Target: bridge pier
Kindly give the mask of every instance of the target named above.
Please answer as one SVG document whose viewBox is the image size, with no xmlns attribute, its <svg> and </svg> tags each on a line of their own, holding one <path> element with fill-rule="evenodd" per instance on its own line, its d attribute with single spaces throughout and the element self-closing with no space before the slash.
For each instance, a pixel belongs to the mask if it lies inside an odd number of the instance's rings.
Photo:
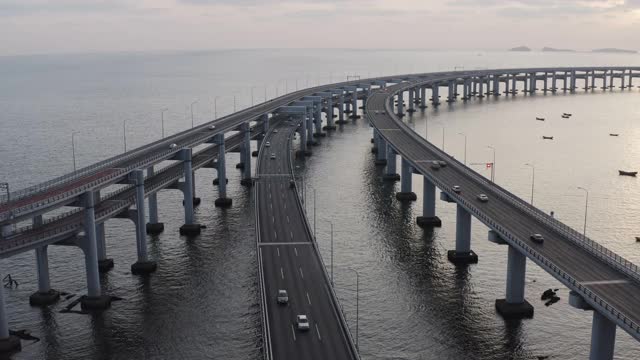
<svg viewBox="0 0 640 360">
<path fill-rule="evenodd" d="M 21 344 L 20 339 L 16 336 L 10 334 L 9 330 L 8 319 L 6 311 L 6 305 L 4 297 L 4 286 L 0 286 L 0 354 L 7 354 L 22 350 L 21 349 Z"/>
<path fill-rule="evenodd" d="M 447 102 L 450 103 L 454 102 L 456 101 L 454 85 L 454 80 L 449 80 L 448 83 L 448 89 Z"/>
<path fill-rule="evenodd" d="M 376 134 L 375 138 L 377 142 L 377 147 L 376 145 L 377 150 L 375 164 L 377 166 L 385 166 L 387 163 L 386 154 L 387 146 L 386 141 L 382 138 L 377 130 L 376 129 Z"/>
<path fill-rule="evenodd" d="M 94 192 L 86 192 L 83 196 L 83 200 L 85 210 L 83 223 L 85 236 L 81 244 L 85 257 L 85 263 L 87 286 L 87 294 L 80 299 L 81 308 L 85 310 L 102 310 L 110 307 L 112 298 L 102 294 L 101 289 L 99 275 L 97 247 L 95 213 L 94 207 L 95 205 Z"/>
<path fill-rule="evenodd" d="M 327 125 L 323 128 L 326 130 L 335 130 L 336 128 L 333 117 L 334 117 L 333 98 L 333 93 L 331 93 L 331 95 L 327 97 L 326 114 Z"/>
<path fill-rule="evenodd" d="M 463 264 L 478 263 L 478 256 L 470 249 L 471 241 L 471 214 L 459 204 L 457 205 L 456 222 L 456 250 L 448 250 L 448 260 L 455 264 Z"/>
<path fill-rule="evenodd" d="M 580 294 L 572 290 L 569 295 L 569 303 L 572 307 L 583 310 L 593 310 L 592 330 L 591 339 L 590 353 L 589 360 L 611 360 L 614 358 L 614 354 L 616 331 L 616 324 L 598 311 L 593 309 L 584 299 Z"/>
<path fill-rule="evenodd" d="M 192 156 L 192 149 L 183 149 L 177 154 L 177 158 L 183 161 L 184 173 L 184 182 L 181 187 L 183 194 L 184 202 L 184 215 L 185 223 L 180 228 L 180 235 L 193 236 L 200 234 L 201 228 L 200 224 L 194 223 L 193 188 L 193 179 Z M 226 179 L 226 175 L 218 178 L 222 179 Z M 227 182 L 225 181 L 220 181 L 220 184 Z"/>
<path fill-rule="evenodd" d="M 227 198 L 226 189 L 227 182 L 226 179 L 226 170 L 225 147 L 225 141 L 224 134 L 218 134 L 214 136 L 214 141 L 218 146 L 218 157 L 217 161 L 218 183 L 219 196 L 214 203 L 216 207 L 228 207 L 232 205 L 232 198 Z M 307 145 L 303 142 L 303 147 Z"/>
<path fill-rule="evenodd" d="M 397 116 L 402 117 L 405 115 L 404 112 L 404 98 L 403 91 L 400 91 L 397 96 L 397 110 L 398 108 Z"/>
<path fill-rule="evenodd" d="M 387 155 L 386 160 L 386 172 L 383 176 L 383 180 L 394 182 L 400 180 L 400 175 L 396 171 L 396 152 L 391 146 L 387 144 L 386 155 Z"/>
<path fill-rule="evenodd" d="M 311 112 L 307 111 L 306 117 L 305 118 L 307 134 L 306 135 L 306 141 L 307 147 L 310 146 L 318 145 L 318 142 L 314 140 L 313 133 L 314 129 L 313 120 L 314 107 L 312 104 L 311 108 Z"/>
<path fill-rule="evenodd" d="M 407 112 L 410 113 L 416 112 L 414 107 L 415 105 L 415 100 L 414 96 L 415 90 L 416 89 L 412 88 L 408 90 L 409 100 Z"/>
<path fill-rule="evenodd" d="M 500 96 L 500 75 L 494 75 L 493 78 L 493 95 L 496 96 Z"/>
<path fill-rule="evenodd" d="M 134 222 L 136 227 L 137 262 L 131 265 L 131 270 L 132 274 L 147 274 L 156 271 L 157 267 L 156 262 L 147 260 L 147 249 L 145 225 L 145 199 L 144 178 L 144 174 L 142 170 L 136 170 L 131 173 L 131 176 L 136 188 L 136 213 L 137 217 Z"/>
<path fill-rule="evenodd" d="M 242 163 L 244 164 L 242 178 L 240 182 L 245 186 L 253 186 L 253 181 L 251 173 L 252 170 L 251 165 L 251 138 L 250 125 L 247 121 L 241 125 L 241 130 L 243 133 L 244 141 L 241 150 Z"/>
<path fill-rule="evenodd" d="M 484 78 L 482 77 L 481 76 L 478 80 L 478 87 L 479 85 L 478 94 L 478 98 L 484 98 L 483 88 L 484 82 Z"/>
<path fill-rule="evenodd" d="M 422 86 L 420 88 L 420 108 L 423 109 L 427 108 L 426 89 L 426 87 Z"/>
<path fill-rule="evenodd" d="M 433 82 L 431 86 L 432 86 L 432 105 L 435 107 L 439 105 L 440 104 L 439 99 L 439 83 L 437 82 Z"/>
<path fill-rule="evenodd" d="M 98 263 L 100 273 L 105 273 L 111 270 L 114 266 L 114 262 L 112 258 L 107 258 L 106 246 L 105 227 L 105 223 L 100 223 L 96 225 L 96 235 L 97 243 Z"/>
<path fill-rule="evenodd" d="M 353 119 L 358 119 L 360 116 L 356 113 L 358 113 L 358 102 L 357 87 L 354 87 L 351 93 L 352 97 L 352 110 L 353 108 L 350 118 Z"/>
<path fill-rule="evenodd" d="M 31 306 L 46 306 L 54 303 L 59 300 L 60 294 L 58 291 L 51 289 L 50 284 L 50 279 L 48 261 L 48 253 L 47 255 L 48 245 L 43 246 L 35 249 L 38 281 L 38 290 L 29 296 L 29 302 Z"/>
<path fill-rule="evenodd" d="M 423 177 L 423 209 L 422 216 L 417 217 L 417 225 L 423 228 L 437 227 L 441 227 L 441 219 L 436 216 L 435 209 L 436 195 L 435 197 L 436 189 L 435 185 L 431 182 L 425 177 Z"/>
<path fill-rule="evenodd" d="M 506 295 L 505 299 L 496 299 L 495 304 L 496 310 L 505 318 L 532 318 L 534 313 L 534 307 L 524 298 L 525 288 L 526 260 L 526 256 L 513 246 L 509 245 L 508 250 L 507 278 L 506 291 Z"/>
<path fill-rule="evenodd" d="M 338 119 L 335 123 L 341 125 L 346 123 L 344 116 L 344 91 L 340 89 L 340 93 L 338 105 Z"/>
<path fill-rule="evenodd" d="M 401 192 L 396 193 L 396 199 L 400 201 L 413 201 L 417 200 L 417 196 L 412 190 L 412 175 L 413 171 L 412 167 L 406 159 L 402 158 Z"/>
<path fill-rule="evenodd" d="M 162 233 L 164 230 L 164 223 L 159 222 L 158 219 L 157 193 L 153 193 L 148 196 L 149 217 L 149 221 L 146 225 L 146 233 L 152 235 L 156 235 Z M 147 167 L 147 176 L 152 177 L 155 173 L 154 166 Z"/>
</svg>

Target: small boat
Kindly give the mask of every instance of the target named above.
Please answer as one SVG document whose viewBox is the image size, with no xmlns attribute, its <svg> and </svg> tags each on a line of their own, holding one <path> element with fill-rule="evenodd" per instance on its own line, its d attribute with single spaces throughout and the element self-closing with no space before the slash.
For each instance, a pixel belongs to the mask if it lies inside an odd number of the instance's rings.
<svg viewBox="0 0 640 360">
<path fill-rule="evenodd" d="M 564 115 L 562 115 L 562 119 L 563 118 L 567 119 L 570 118 L 570 116 Z"/>
<path fill-rule="evenodd" d="M 615 133 L 611 133 L 608 135 L 615 137 L 619 136 L 619 134 Z"/>
<path fill-rule="evenodd" d="M 569 117 L 573 115 L 570 113 L 563 113 L 563 116 L 566 116 Z"/>
<path fill-rule="evenodd" d="M 553 140 L 553 136 L 542 136 L 543 139 L 548 140 Z"/>
<path fill-rule="evenodd" d="M 636 242 L 640 242 L 640 237 L 636 236 L 636 238 L 635 236 Z"/>
<path fill-rule="evenodd" d="M 545 121 L 545 118 L 536 117 L 536 120 L 541 121 Z"/>
<path fill-rule="evenodd" d="M 636 176 L 638 173 L 638 171 L 627 171 L 619 170 L 619 175 L 624 176 L 629 176 L 636 177 Z"/>
</svg>

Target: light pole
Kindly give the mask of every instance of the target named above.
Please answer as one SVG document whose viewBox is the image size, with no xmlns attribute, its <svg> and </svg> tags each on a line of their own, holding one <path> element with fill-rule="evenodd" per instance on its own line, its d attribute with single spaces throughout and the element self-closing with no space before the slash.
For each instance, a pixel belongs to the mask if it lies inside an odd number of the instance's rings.
<svg viewBox="0 0 640 360">
<path fill-rule="evenodd" d="M 495 148 L 491 146 L 488 146 L 486 147 L 493 150 L 493 160 L 491 168 L 491 181 L 494 182 L 495 182 L 495 156 L 496 150 Z"/>
<path fill-rule="evenodd" d="M 193 105 L 199 102 L 197 101 L 199 100 L 197 100 L 193 101 L 190 105 L 191 117 L 192 129 L 194 126 L 194 122 Z"/>
<path fill-rule="evenodd" d="M 123 135 L 124 149 L 125 154 L 127 150 L 126 133 L 126 119 L 124 119 L 123 122 Z"/>
<path fill-rule="evenodd" d="M 584 223 L 583 232 L 583 236 L 586 237 L 587 216 L 588 208 L 588 204 L 589 192 L 586 188 L 582 187 L 577 187 L 577 189 L 583 190 L 586 194 L 585 204 Z"/>
<path fill-rule="evenodd" d="M 75 146 L 75 134 L 79 133 L 75 131 L 72 131 L 71 137 L 72 147 L 72 151 L 73 165 L 74 173 L 76 170 L 76 165 Z"/>
<path fill-rule="evenodd" d="M 464 136 L 464 163 L 466 166 L 467 162 L 466 163 L 467 156 L 467 137 L 465 133 L 460 132 L 457 134 Z"/>
<path fill-rule="evenodd" d="M 161 124 L 162 138 L 166 137 L 165 136 L 164 123 L 164 112 L 169 110 L 167 109 L 169 108 L 163 108 L 161 111 Z"/>
<path fill-rule="evenodd" d="M 358 332 L 359 328 L 359 272 L 352 268 L 346 268 L 349 270 L 353 271 L 356 275 L 356 348 L 359 350 Z"/>
<path fill-rule="evenodd" d="M 535 166 L 532 164 L 526 163 L 523 165 L 530 166 L 532 169 L 532 176 L 531 195 L 531 202 L 530 200 L 531 205 L 533 205 L 534 193 L 535 175 Z"/>
</svg>

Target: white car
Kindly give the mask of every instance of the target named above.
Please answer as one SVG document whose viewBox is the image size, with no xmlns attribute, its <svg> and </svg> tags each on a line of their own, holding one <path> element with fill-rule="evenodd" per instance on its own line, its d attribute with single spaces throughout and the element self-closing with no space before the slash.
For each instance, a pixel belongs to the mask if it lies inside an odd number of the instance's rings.
<svg viewBox="0 0 640 360">
<path fill-rule="evenodd" d="M 266 147 L 270 147 L 270 142 L 266 142 L 265 145 Z"/>
<path fill-rule="evenodd" d="M 215 128 L 215 125 L 210 125 L 209 128 L 209 130 L 215 130 L 216 126 Z"/>
<path fill-rule="evenodd" d="M 537 233 L 533 234 L 530 237 L 531 240 L 538 243 L 542 243 L 544 242 L 544 238 L 541 234 Z"/>
<path fill-rule="evenodd" d="M 276 154 L 274 153 L 272 153 L 270 157 L 270 159 L 276 159 Z"/>
<path fill-rule="evenodd" d="M 168 146 L 170 147 L 168 148 L 173 149 L 177 147 L 177 144 L 173 143 Z"/>
<path fill-rule="evenodd" d="M 306 315 L 297 315 L 297 325 L 298 329 L 302 331 L 306 331 L 309 330 L 310 326 L 308 319 Z"/>
<path fill-rule="evenodd" d="M 489 198 L 484 194 L 478 194 L 477 197 L 478 200 L 482 202 L 488 202 Z"/>
<path fill-rule="evenodd" d="M 439 163 L 441 167 L 446 167 L 447 165 L 447 163 L 445 161 L 441 160 L 437 162 Z"/>
<path fill-rule="evenodd" d="M 452 187 L 452 191 L 458 194 L 461 192 L 461 187 L 457 185 L 456 185 Z"/>
<path fill-rule="evenodd" d="M 286 290 L 281 290 L 283 289 L 279 290 L 278 291 L 277 300 L 278 304 L 287 304 L 288 302 L 288 295 Z"/>
</svg>

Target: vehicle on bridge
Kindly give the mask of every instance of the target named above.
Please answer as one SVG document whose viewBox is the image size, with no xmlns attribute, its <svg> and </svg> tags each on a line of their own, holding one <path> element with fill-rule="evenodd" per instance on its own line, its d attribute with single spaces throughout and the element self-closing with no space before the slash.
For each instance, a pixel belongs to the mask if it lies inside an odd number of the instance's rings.
<svg viewBox="0 0 640 360">
<path fill-rule="evenodd" d="M 544 238 L 541 234 L 537 233 L 533 234 L 530 237 L 531 240 L 538 243 L 542 243 L 544 242 Z"/>
<path fill-rule="evenodd" d="M 310 325 L 308 319 L 306 315 L 297 315 L 297 326 L 299 330 L 303 331 L 307 331 L 310 329 Z"/>
<path fill-rule="evenodd" d="M 487 195 L 483 194 L 478 194 L 477 197 L 478 200 L 482 202 L 488 202 L 489 199 Z"/>
<path fill-rule="evenodd" d="M 456 185 L 452 187 L 452 191 L 458 194 L 461 192 L 461 187 L 457 185 Z"/>
<path fill-rule="evenodd" d="M 276 159 L 276 154 L 274 153 L 272 153 L 270 157 L 270 159 Z"/>
<path fill-rule="evenodd" d="M 278 290 L 277 300 L 278 304 L 282 304 L 285 305 L 287 304 L 289 300 L 287 291 L 285 290 L 279 289 L 281 290 Z"/>
</svg>

